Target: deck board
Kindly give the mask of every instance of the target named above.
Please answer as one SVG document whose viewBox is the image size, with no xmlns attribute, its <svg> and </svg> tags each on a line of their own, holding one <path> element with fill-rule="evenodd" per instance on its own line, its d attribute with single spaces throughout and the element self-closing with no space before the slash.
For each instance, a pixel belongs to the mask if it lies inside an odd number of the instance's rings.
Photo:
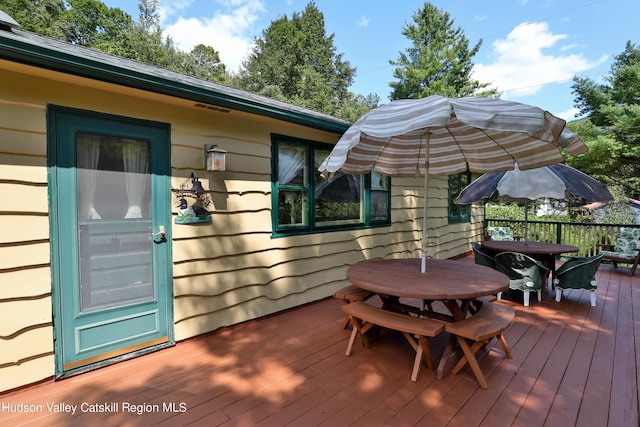
<svg viewBox="0 0 640 427">
<path fill-rule="evenodd" d="M 409 381 L 414 353 L 400 334 L 382 330 L 370 349 L 357 345 L 349 358 L 344 355 L 350 332 L 339 327 L 343 318 L 340 301 L 329 299 L 180 342 L 176 346 L 59 381 L 52 380 L 0 395 L 0 405 L 33 404 L 45 406 L 42 411 L 30 413 L 0 412 L 1 425 L 52 426 L 80 426 L 98 424 L 104 426 L 180 425 L 201 426 L 332 426 L 421 425 L 438 426 L 503 425 L 526 426 L 637 426 L 640 373 L 640 276 L 630 277 L 628 268 L 602 265 L 598 273 L 599 288 L 596 308 L 590 306 L 587 291 L 567 290 L 558 304 L 549 290 L 540 304 L 534 297 L 530 307 L 523 307 L 520 294 L 506 294 L 507 302 L 516 308 L 516 321 L 505 334 L 515 359 L 505 359 L 500 346 L 494 344 L 479 362 L 490 388 L 482 391 L 468 368 L 439 380 L 432 371 L 421 370 L 415 383 Z M 118 412 L 62 414 L 47 411 L 46 404 L 62 403 L 74 404 L 119 403 Z M 139 414 L 123 411 L 125 403 L 155 405 L 162 410 Z M 439 357 L 447 340 L 446 333 L 430 341 L 434 358 Z M 458 262 L 474 262 L 468 256 Z M 167 409 L 175 403 L 176 413 Z"/>
</svg>

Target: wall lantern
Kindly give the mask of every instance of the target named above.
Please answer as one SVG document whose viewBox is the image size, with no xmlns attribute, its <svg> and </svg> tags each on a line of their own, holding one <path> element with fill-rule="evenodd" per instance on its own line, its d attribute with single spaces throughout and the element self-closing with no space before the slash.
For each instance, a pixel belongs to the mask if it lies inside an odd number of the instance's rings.
<svg viewBox="0 0 640 427">
<path fill-rule="evenodd" d="M 205 145 L 205 169 L 208 171 L 225 171 L 226 155 L 227 151 L 218 147 L 217 145 Z"/>
</svg>

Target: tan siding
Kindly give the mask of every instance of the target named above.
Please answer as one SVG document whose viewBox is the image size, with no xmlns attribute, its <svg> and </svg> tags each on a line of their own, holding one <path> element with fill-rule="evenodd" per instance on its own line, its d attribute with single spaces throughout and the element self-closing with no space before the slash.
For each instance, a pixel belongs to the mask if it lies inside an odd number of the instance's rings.
<svg viewBox="0 0 640 427">
<path fill-rule="evenodd" d="M 47 182 L 46 155 L 42 154 L 37 156 L 41 159 L 41 163 L 37 167 L 2 163 L 3 167 L 0 170 L 0 181 L 5 182 L 15 182 L 30 183 L 33 185 L 42 185 L 46 186 Z M 0 145 L 2 145 L 2 132 L 0 129 Z M 5 152 L 10 150 L 14 147 L 7 146 Z M 44 136 L 40 136 L 41 142 Z"/>
<path fill-rule="evenodd" d="M 38 267 L 44 265 L 48 265 L 50 261 L 49 254 L 49 242 L 41 243 L 17 245 L 0 245 L 0 273 L 4 270 L 8 271 L 12 271 L 16 269 L 26 269 L 32 267 Z"/>
<path fill-rule="evenodd" d="M 0 212 L 14 212 L 37 213 L 47 213 L 48 209 L 47 192 L 47 186 L 34 186 L 28 183 L 4 183 L 0 182 L 0 193 L 2 196 L 1 208 Z"/>
<path fill-rule="evenodd" d="M 0 301 L 12 299 L 37 297 L 51 294 L 51 286 L 50 282 L 51 276 L 51 271 L 48 265 L 38 268 L 21 269 L 12 271 L 5 271 L 0 273 Z"/>
<path fill-rule="evenodd" d="M 52 320 L 51 309 L 51 298 L 48 296 L 25 299 L 15 301 L 0 301 L 0 312 L 2 312 L 3 320 L 0 324 L 0 338 L 8 339 L 37 325 L 50 324 Z"/>
<path fill-rule="evenodd" d="M 0 98 L 0 231 L 0 344 L 0 391 L 52 376 L 54 372 L 51 297 L 51 285 L 49 237 L 46 144 L 46 126 L 44 102 L 40 105 L 31 103 L 16 93 L 16 85 L 3 85 L 3 94 Z M 0 79 L 5 77 L 0 71 Z"/>
<path fill-rule="evenodd" d="M 40 357 L 52 355 L 53 329 L 50 324 L 45 324 L 38 327 L 34 327 L 23 331 L 11 339 L 16 345 L 8 346 L 0 353 L 0 366 L 17 365 L 34 358 L 34 354 Z"/>
<path fill-rule="evenodd" d="M 55 362 L 54 357 L 52 352 L 35 355 L 17 364 L 10 364 L 6 366 L 0 365 L 0 371 L 2 375 L 2 380 L 0 383 L 0 391 L 8 390 L 39 381 L 43 379 L 53 377 L 54 373 L 53 367 Z"/>
<path fill-rule="evenodd" d="M 9 243 L 13 243 L 37 241 L 48 241 L 49 237 L 49 227 L 48 216 L 43 214 L 39 215 L 27 215 L 21 212 L 20 215 L 7 215 L 0 213 L 0 230 L 3 230 L 0 234 L 0 245 Z M 18 211 L 17 207 L 13 208 Z"/>
</svg>

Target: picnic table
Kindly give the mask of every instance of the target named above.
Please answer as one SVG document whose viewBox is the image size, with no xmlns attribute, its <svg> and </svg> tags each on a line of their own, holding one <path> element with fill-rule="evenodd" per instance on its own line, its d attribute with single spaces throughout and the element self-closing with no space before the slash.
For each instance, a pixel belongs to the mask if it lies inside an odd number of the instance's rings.
<svg viewBox="0 0 640 427">
<path fill-rule="evenodd" d="M 446 314 L 438 313 L 431 310 L 419 310 L 419 314 L 451 322 L 464 321 L 478 298 L 496 294 L 508 289 L 509 281 L 506 275 L 487 267 L 473 264 L 464 264 L 454 260 L 441 260 L 431 259 L 427 260 L 426 273 L 421 273 L 421 259 L 387 259 L 364 261 L 350 267 L 347 271 L 347 277 L 352 284 L 380 295 L 385 305 L 392 308 L 399 305 L 404 308 L 409 308 L 399 303 L 399 298 L 412 298 L 428 302 L 441 301 L 450 313 Z M 438 378 L 442 378 L 461 355 L 456 350 L 456 341 L 452 336 L 441 358 L 436 372 Z"/>
</svg>

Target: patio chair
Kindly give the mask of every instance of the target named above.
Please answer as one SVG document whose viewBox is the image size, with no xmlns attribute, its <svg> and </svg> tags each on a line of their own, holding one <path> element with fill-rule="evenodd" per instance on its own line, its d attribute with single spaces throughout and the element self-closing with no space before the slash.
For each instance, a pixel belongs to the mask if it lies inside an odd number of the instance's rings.
<svg viewBox="0 0 640 427">
<path fill-rule="evenodd" d="M 475 242 L 471 242 L 471 246 L 474 254 L 475 264 L 486 266 L 495 269 L 495 260 L 493 256 L 488 252 L 482 248 L 481 244 Z"/>
<path fill-rule="evenodd" d="M 538 301 L 541 301 L 541 292 L 544 280 L 548 276 L 549 270 L 542 263 L 527 255 L 515 252 L 503 252 L 496 255 L 496 269 L 508 276 L 510 281 L 509 288 L 511 289 L 523 291 L 524 295 L 524 306 L 529 306 L 530 296 L 530 292 L 536 291 L 538 296 Z M 497 300 L 501 300 L 501 293 L 498 293 Z"/>
<path fill-rule="evenodd" d="M 640 261 L 640 229 L 636 228 L 621 227 L 615 245 L 603 244 L 599 246 L 604 249 L 600 253 L 604 255 L 603 260 L 610 261 L 616 269 L 618 263 L 632 264 L 630 274 L 633 276 Z"/>
<path fill-rule="evenodd" d="M 520 236 L 513 236 L 512 231 L 509 227 L 504 227 L 490 226 L 486 228 L 485 240 L 508 241 L 520 240 Z"/>
<path fill-rule="evenodd" d="M 566 262 L 556 270 L 553 282 L 556 290 L 556 301 L 561 302 L 562 291 L 565 289 L 584 289 L 590 291 L 591 306 L 596 306 L 596 294 L 597 282 L 595 276 L 599 266 L 605 254 L 601 253 L 597 255 L 589 257 L 579 257 L 573 258 Z"/>
</svg>

